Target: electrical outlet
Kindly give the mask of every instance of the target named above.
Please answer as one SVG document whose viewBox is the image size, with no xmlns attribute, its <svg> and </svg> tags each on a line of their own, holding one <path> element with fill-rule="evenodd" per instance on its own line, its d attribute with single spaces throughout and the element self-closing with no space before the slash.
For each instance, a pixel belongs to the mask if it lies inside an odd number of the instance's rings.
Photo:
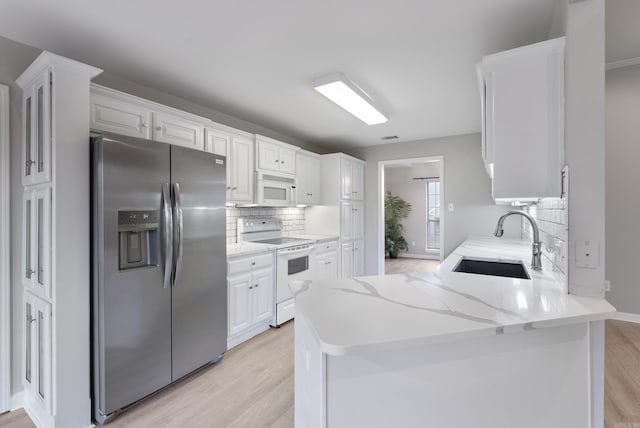
<svg viewBox="0 0 640 428">
<path fill-rule="evenodd" d="M 411 241 L 411 244 L 414 248 L 416 244 L 415 241 Z"/>
<path fill-rule="evenodd" d="M 448 211 L 453 212 L 454 210 L 454 205 L 453 203 L 449 203 L 448 206 Z"/>
<path fill-rule="evenodd" d="M 599 243 L 594 241 L 578 240 L 575 244 L 576 255 L 575 262 L 576 267 L 593 269 L 597 269 L 599 265 Z"/>
<path fill-rule="evenodd" d="M 611 291 L 611 284 L 610 280 L 605 280 L 604 285 L 604 290 L 608 292 Z"/>
</svg>

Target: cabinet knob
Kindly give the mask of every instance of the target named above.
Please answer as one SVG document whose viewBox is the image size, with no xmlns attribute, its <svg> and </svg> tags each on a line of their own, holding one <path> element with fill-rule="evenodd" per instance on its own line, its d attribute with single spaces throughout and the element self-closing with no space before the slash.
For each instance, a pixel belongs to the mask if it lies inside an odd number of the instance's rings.
<svg viewBox="0 0 640 428">
<path fill-rule="evenodd" d="M 256 262 L 252 262 L 252 266 L 255 266 Z"/>
<path fill-rule="evenodd" d="M 258 288 L 258 284 L 255 284 L 254 287 L 257 288 Z"/>
<path fill-rule="evenodd" d="M 284 161 L 279 162 L 282 164 L 283 164 L 286 162 Z"/>
<path fill-rule="evenodd" d="M 141 127 L 143 128 L 147 128 L 148 125 L 145 123 L 141 123 Z"/>
<path fill-rule="evenodd" d="M 227 186 L 226 190 L 227 188 L 227 190 L 231 190 L 231 186 Z"/>
<path fill-rule="evenodd" d="M 161 126 L 157 126 L 156 129 L 157 131 L 161 131 L 162 129 L 162 127 Z"/>
<path fill-rule="evenodd" d="M 250 286 L 249 288 L 250 290 L 253 289 L 253 286 Z"/>
<path fill-rule="evenodd" d="M 275 160 L 276 163 L 280 162 L 278 161 L 280 160 Z"/>
<path fill-rule="evenodd" d="M 237 190 L 237 187 L 235 186 L 231 189 L 233 190 Z"/>
</svg>

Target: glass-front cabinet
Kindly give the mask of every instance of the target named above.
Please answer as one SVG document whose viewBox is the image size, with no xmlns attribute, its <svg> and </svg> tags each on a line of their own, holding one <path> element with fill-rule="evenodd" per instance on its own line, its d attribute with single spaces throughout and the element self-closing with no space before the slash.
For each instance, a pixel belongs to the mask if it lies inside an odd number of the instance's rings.
<svg viewBox="0 0 640 428">
<path fill-rule="evenodd" d="M 39 75 L 28 88 L 23 91 L 23 185 L 32 185 L 51 181 L 51 159 L 52 119 L 51 115 L 52 107 L 52 82 L 53 76 L 51 71 L 47 70 Z"/>
<path fill-rule="evenodd" d="M 24 350 L 23 354 L 24 358 L 22 372 L 23 384 L 32 396 L 36 397 L 49 412 L 51 407 L 51 305 L 43 300 L 26 291 L 23 296 L 24 329 L 23 338 Z"/>
<path fill-rule="evenodd" d="M 51 188 L 47 186 L 40 186 L 27 190 L 23 194 L 23 232 L 22 263 L 23 283 L 26 289 L 45 299 L 51 299 Z"/>
</svg>

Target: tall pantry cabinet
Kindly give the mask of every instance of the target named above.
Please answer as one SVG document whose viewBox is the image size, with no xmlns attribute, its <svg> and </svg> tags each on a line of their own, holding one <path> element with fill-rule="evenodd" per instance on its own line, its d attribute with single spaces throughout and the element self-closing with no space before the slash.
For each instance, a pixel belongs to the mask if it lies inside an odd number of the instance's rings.
<svg viewBox="0 0 640 428">
<path fill-rule="evenodd" d="M 89 364 L 89 265 L 89 89 L 90 79 L 99 74 L 101 70 L 44 51 L 23 73 L 16 82 L 23 92 L 21 163 L 23 189 L 21 266 L 23 287 L 21 376 L 24 388 L 23 407 L 39 427 L 89 426 L 91 422 Z"/>
<path fill-rule="evenodd" d="M 321 156 L 322 198 L 322 206 L 307 208 L 305 215 L 306 222 L 305 229 L 307 233 L 330 234 L 339 235 L 340 271 L 343 277 L 359 276 L 364 275 L 364 170 L 365 162 L 345 154 L 337 153 Z"/>
</svg>

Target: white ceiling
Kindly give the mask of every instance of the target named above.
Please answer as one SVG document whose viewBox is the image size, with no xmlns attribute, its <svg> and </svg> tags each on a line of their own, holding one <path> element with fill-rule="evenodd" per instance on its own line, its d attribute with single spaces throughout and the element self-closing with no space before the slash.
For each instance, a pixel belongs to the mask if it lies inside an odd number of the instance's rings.
<svg viewBox="0 0 640 428">
<path fill-rule="evenodd" d="M 606 62 L 608 63 L 636 58 L 640 58 L 640 1 L 636 0 L 606 0 L 606 15 Z"/>
<path fill-rule="evenodd" d="M 181 1 L 135 0 L 1 0 L 0 35 L 94 65 L 123 78 L 170 93 L 289 135 L 333 148 L 381 144 L 383 136 L 398 135 L 401 141 L 460 134 L 479 131 L 479 106 L 474 65 L 482 55 L 544 40 L 549 30 L 556 0 L 386 0 L 259 0 L 185 0 Z M 363 88 L 390 117 L 386 124 L 368 126 L 322 97 L 311 86 L 313 79 L 337 71 L 343 72 Z"/>
</svg>

